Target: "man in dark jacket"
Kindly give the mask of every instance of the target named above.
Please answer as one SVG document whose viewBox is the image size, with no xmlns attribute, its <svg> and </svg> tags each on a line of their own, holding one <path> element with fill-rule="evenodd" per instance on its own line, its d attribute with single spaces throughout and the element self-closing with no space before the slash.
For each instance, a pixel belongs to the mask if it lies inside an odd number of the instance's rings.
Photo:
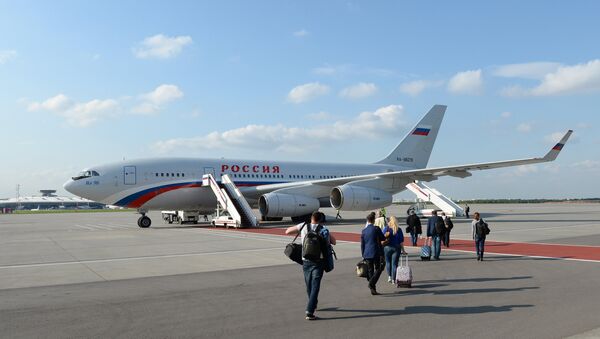
<svg viewBox="0 0 600 339">
<path fill-rule="evenodd" d="M 384 268 L 383 253 L 382 241 L 386 241 L 381 229 L 373 225 L 375 220 L 375 213 L 371 212 L 367 217 L 367 226 L 362 230 L 361 237 L 361 251 L 363 259 L 367 262 L 368 268 L 368 274 L 367 278 L 369 281 L 368 285 L 372 295 L 376 295 L 380 294 L 376 290 L 376 284 Z"/>
<path fill-rule="evenodd" d="M 445 232 L 445 226 L 444 221 L 441 217 L 437 215 L 437 211 L 433 210 L 431 216 L 428 221 L 427 237 L 431 244 L 432 248 L 433 256 L 435 260 L 439 260 L 441 252 L 441 239 Z"/>
<path fill-rule="evenodd" d="M 406 220 L 406 224 L 408 225 L 407 229 L 407 233 L 410 233 L 413 246 L 417 246 L 418 236 L 423 233 L 422 232 L 422 227 L 420 219 L 416 214 L 414 210 L 410 209 L 409 215 Z"/>
</svg>

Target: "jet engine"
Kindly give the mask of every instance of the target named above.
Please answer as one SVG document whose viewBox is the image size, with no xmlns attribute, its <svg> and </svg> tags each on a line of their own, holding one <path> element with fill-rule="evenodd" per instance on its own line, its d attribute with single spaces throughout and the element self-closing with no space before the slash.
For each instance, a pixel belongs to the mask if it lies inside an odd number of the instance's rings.
<svg viewBox="0 0 600 339">
<path fill-rule="evenodd" d="M 392 203 L 392 195 L 389 193 L 378 189 L 348 184 L 347 184 L 333 188 L 330 194 L 330 203 L 333 208 L 344 211 L 363 211 L 385 207 Z"/>
<path fill-rule="evenodd" d="M 318 199 L 300 195 L 281 193 L 268 193 L 261 196 L 258 203 L 261 215 L 268 217 L 288 217 L 305 216 L 319 209 L 320 204 Z"/>
</svg>

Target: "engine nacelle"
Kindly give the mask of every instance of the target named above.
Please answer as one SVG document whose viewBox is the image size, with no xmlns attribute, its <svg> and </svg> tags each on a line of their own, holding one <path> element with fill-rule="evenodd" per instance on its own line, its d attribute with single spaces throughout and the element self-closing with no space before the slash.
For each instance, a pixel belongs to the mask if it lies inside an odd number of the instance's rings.
<svg viewBox="0 0 600 339">
<path fill-rule="evenodd" d="M 268 193 L 259 197 L 259 210 L 261 214 L 266 217 L 288 217 L 303 216 L 318 210 L 320 206 L 319 200 L 318 199 L 305 196 L 282 193 Z"/>
<path fill-rule="evenodd" d="M 344 185 L 333 188 L 330 194 L 330 203 L 333 208 L 344 211 L 363 211 L 380 208 L 388 206 L 392 203 L 392 195 L 389 193 L 381 190 L 354 185 L 346 184 Z"/>
</svg>

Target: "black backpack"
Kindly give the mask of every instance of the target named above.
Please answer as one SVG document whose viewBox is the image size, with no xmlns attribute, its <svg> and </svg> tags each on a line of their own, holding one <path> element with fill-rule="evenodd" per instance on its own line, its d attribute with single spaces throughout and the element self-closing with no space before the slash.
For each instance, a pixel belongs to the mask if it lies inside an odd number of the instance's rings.
<svg viewBox="0 0 600 339">
<path fill-rule="evenodd" d="M 452 220 L 448 217 L 445 219 L 448 230 L 452 230 L 453 226 L 453 224 Z"/>
<path fill-rule="evenodd" d="M 438 235 L 440 236 L 444 234 L 445 232 L 445 225 L 444 221 L 441 217 L 437 216 L 436 215 L 437 220 L 435 222 L 435 230 L 437 234 Z"/>
<path fill-rule="evenodd" d="M 324 238 L 320 235 L 320 231 L 323 225 L 319 225 L 314 229 L 312 229 L 312 225 L 308 225 L 307 229 L 307 233 L 304 238 L 302 249 L 303 257 L 311 261 L 316 262 L 321 260 L 325 242 Z"/>
<path fill-rule="evenodd" d="M 476 227 L 476 235 L 481 237 L 483 236 L 484 237 L 490 233 L 490 230 L 487 223 L 481 219 L 477 222 Z"/>
</svg>

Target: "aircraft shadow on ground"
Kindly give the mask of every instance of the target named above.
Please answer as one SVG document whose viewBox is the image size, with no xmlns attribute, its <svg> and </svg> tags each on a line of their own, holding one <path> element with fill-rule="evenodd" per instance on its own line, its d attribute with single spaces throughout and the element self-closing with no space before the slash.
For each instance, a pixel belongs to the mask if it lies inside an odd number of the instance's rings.
<svg viewBox="0 0 600 339">
<path fill-rule="evenodd" d="M 536 286 L 521 287 L 511 288 L 472 288 L 464 289 L 442 290 L 428 290 L 429 286 L 434 285 L 445 285 L 443 284 L 431 284 L 421 288 L 418 284 L 412 288 L 399 291 L 389 294 L 384 294 L 383 297 L 395 297 L 399 296 L 420 295 L 430 294 L 433 295 L 459 295 L 466 294 L 489 293 L 496 293 L 515 292 L 529 290 L 540 289 Z"/>
<path fill-rule="evenodd" d="M 326 320 L 355 319 L 404 315 L 419 314 L 433 314 L 446 315 L 469 314 L 508 312 L 518 308 L 525 308 L 534 307 L 534 305 L 528 304 L 521 305 L 510 305 L 498 306 L 488 305 L 476 306 L 454 307 L 428 305 L 420 306 L 407 306 L 406 308 L 393 310 L 387 309 L 345 309 L 336 307 L 321 309 L 318 311 L 331 312 L 338 312 L 342 314 L 359 313 L 354 315 L 347 315 L 328 317 L 321 317 L 321 319 Z"/>
<path fill-rule="evenodd" d="M 435 280 L 425 280 L 420 282 L 425 284 L 432 283 L 439 283 L 462 282 L 483 282 L 498 281 L 517 280 L 521 280 L 534 278 L 531 276 L 515 276 L 513 277 L 494 277 L 466 278 L 453 279 Z M 424 286 L 419 284 L 418 287 L 423 288 L 429 288 Z"/>
</svg>

